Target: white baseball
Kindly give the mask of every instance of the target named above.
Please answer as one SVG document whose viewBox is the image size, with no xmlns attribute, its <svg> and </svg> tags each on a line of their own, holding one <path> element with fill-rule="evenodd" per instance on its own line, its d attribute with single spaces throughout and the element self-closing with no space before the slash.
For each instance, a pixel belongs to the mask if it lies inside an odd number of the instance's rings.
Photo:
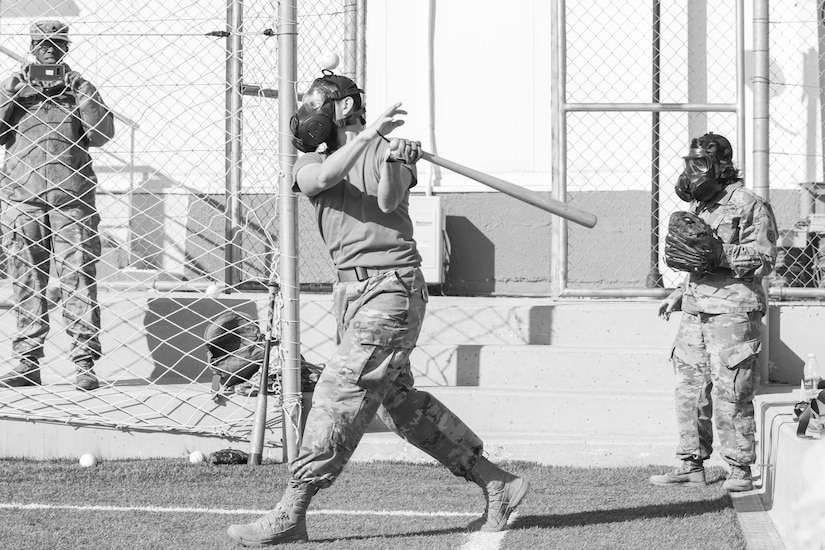
<svg viewBox="0 0 825 550">
<path fill-rule="evenodd" d="M 339 56 L 332 52 L 328 52 L 321 55 L 316 59 L 318 63 L 322 69 L 330 70 L 334 70 L 338 66 L 339 62 Z"/>
<path fill-rule="evenodd" d="M 82 467 L 86 468 L 96 466 L 98 462 L 97 458 L 93 454 L 87 453 L 84 454 L 79 457 L 79 463 Z"/>
<path fill-rule="evenodd" d="M 196 464 L 201 463 L 205 461 L 205 455 L 201 451 L 197 450 L 190 453 L 189 458 L 190 463 Z"/>
<path fill-rule="evenodd" d="M 221 285 L 218 283 L 214 283 L 210 285 L 209 285 L 206 290 L 205 292 L 207 297 L 214 297 L 218 295 L 221 291 Z"/>
</svg>

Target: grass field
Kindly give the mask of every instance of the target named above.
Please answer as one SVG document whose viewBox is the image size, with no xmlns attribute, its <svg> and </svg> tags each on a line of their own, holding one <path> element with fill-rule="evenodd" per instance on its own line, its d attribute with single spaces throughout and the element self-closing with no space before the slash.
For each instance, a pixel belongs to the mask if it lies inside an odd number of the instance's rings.
<svg viewBox="0 0 825 550">
<path fill-rule="evenodd" d="M 533 486 L 507 532 L 492 534 L 467 534 L 465 525 L 484 510 L 481 489 L 435 465 L 382 463 L 351 463 L 336 484 L 316 495 L 308 517 L 309 544 L 287 544 L 281 548 L 394 550 L 549 549 L 745 549 L 744 540 L 729 496 L 720 488 L 725 473 L 719 468 L 708 470 L 709 485 L 703 488 L 651 487 L 646 479 L 663 468 L 653 467 L 597 469 L 543 466 L 531 463 L 508 463 L 507 468 L 528 478 Z M 250 522 L 278 502 L 288 474 L 283 464 L 266 464 L 260 467 L 193 465 L 182 459 L 107 462 L 86 470 L 73 461 L 38 462 L 0 459 L 0 540 L 5 550 L 75 550 L 238 549 L 225 534 L 228 524 Z"/>
</svg>

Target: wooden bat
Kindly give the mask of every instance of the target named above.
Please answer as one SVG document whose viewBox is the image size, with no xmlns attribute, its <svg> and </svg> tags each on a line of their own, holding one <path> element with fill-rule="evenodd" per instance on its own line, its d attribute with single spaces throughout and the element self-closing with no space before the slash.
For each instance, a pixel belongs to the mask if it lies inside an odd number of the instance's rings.
<svg viewBox="0 0 825 550">
<path fill-rule="evenodd" d="M 492 188 L 546 211 L 589 228 L 595 227 L 598 218 L 592 214 L 551 198 L 545 197 L 535 192 L 512 183 L 484 173 L 424 151 L 421 151 L 421 158 L 427 161 L 472 179 Z"/>
<path fill-rule="evenodd" d="M 275 309 L 277 305 L 277 295 L 279 288 L 274 276 L 275 270 L 273 266 L 273 274 L 268 282 L 269 292 L 268 316 L 264 344 L 264 354 L 260 371 L 260 381 L 251 436 L 250 449 L 248 460 L 248 465 L 261 465 L 262 461 L 267 415 L 268 397 L 268 380 L 271 349 L 274 345 L 272 335 L 274 328 Z"/>
</svg>

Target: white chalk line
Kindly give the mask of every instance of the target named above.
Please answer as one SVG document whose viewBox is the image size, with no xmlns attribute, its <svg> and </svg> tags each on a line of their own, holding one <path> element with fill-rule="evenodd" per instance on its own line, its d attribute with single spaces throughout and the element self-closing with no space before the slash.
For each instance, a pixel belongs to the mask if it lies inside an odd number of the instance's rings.
<svg viewBox="0 0 825 550">
<path fill-rule="evenodd" d="M 465 542 L 458 550 L 498 550 L 507 533 L 507 530 L 496 532 L 485 532 L 479 531 L 469 534 Z M 509 517 L 507 523 L 508 527 L 512 525 L 517 516 L 517 512 L 513 511 Z"/>
<path fill-rule="evenodd" d="M 118 512 L 184 513 L 210 514 L 221 515 L 262 515 L 267 513 L 271 510 L 174 507 L 137 506 L 72 505 L 35 503 L 0 503 L 0 509 L 27 510 L 62 510 L 85 511 Z M 478 513 L 466 512 L 455 512 L 443 511 L 435 512 L 400 510 L 358 510 L 321 509 L 317 510 L 309 510 L 307 515 L 340 515 L 363 516 L 416 517 L 477 517 Z"/>
</svg>

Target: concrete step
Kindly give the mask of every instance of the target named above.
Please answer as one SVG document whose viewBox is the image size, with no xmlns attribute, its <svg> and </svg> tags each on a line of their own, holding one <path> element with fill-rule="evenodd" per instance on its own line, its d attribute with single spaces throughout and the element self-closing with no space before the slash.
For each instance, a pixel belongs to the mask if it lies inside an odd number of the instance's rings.
<svg viewBox="0 0 825 550">
<path fill-rule="evenodd" d="M 418 345 L 443 344 L 509 345 L 531 344 L 572 346 L 670 347 L 678 328 L 679 314 L 675 314 L 668 323 L 658 317 L 658 300 L 632 300 L 561 302 L 538 298 L 441 297 L 431 296 Z M 301 296 L 302 343 L 309 348 L 328 345 L 330 336 L 334 333 L 334 321 L 331 315 L 331 301 L 327 295 L 309 294 Z"/>
<path fill-rule="evenodd" d="M 556 434 L 496 433 L 478 432 L 479 437 L 483 440 L 485 454 L 494 462 L 505 460 L 526 461 L 558 466 L 601 467 L 611 467 L 657 465 L 671 465 L 675 463 L 674 455 L 678 438 L 673 434 L 647 437 L 631 436 L 600 437 L 585 435 Z M 382 460 L 435 463 L 435 460 L 392 433 L 367 433 L 362 439 L 352 458 L 353 461 L 371 461 Z M 715 455 L 708 464 L 719 465 L 720 461 Z"/>
<path fill-rule="evenodd" d="M 655 348 L 593 347 L 546 345 L 456 345 L 424 344 L 417 347 L 410 357 L 417 385 L 434 386 L 475 386 L 489 388 L 514 388 L 548 390 L 576 390 L 585 392 L 592 389 L 631 391 L 641 388 L 647 391 L 672 391 L 675 380 L 669 358 L 670 348 Z"/>
<path fill-rule="evenodd" d="M 580 391 L 476 388 L 420 387 L 432 394 L 448 407 L 472 429 L 483 433 L 546 434 L 605 438 L 618 436 L 655 438 L 665 434 L 676 434 L 673 392 L 602 390 Z"/>
</svg>

